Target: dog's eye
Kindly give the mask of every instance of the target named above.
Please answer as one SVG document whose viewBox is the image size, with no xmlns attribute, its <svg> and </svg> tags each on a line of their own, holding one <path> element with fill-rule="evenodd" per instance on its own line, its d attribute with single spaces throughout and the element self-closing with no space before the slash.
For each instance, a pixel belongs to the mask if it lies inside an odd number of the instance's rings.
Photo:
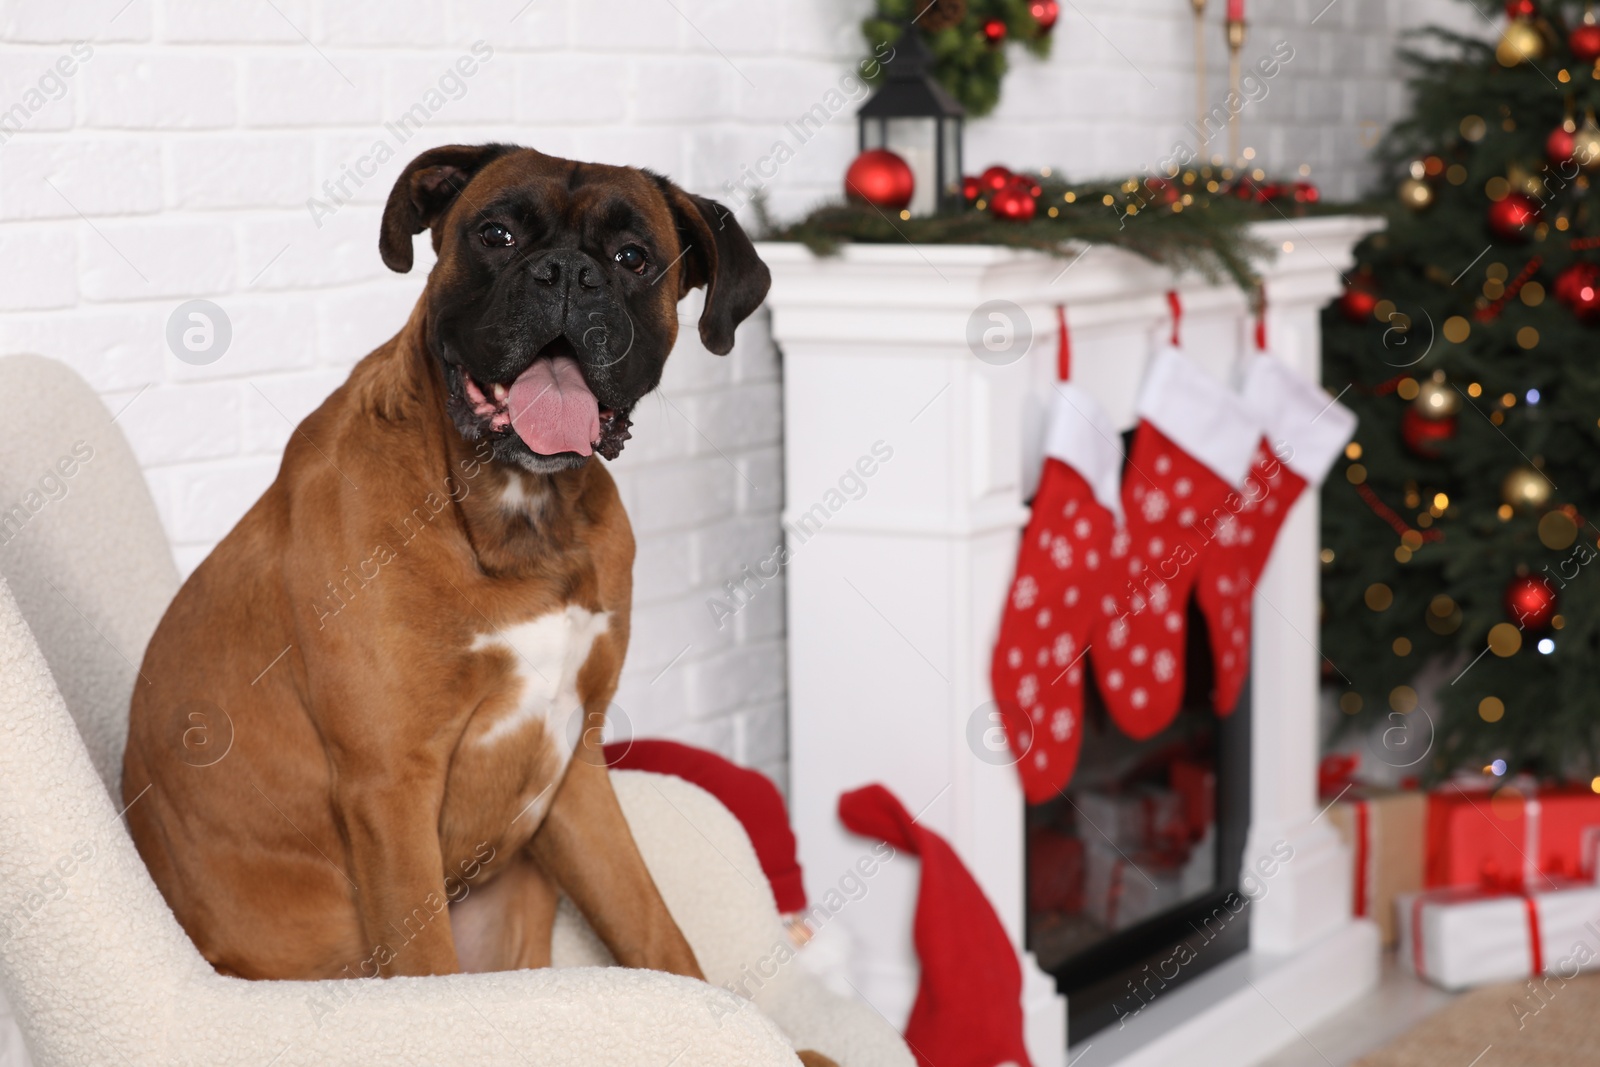
<svg viewBox="0 0 1600 1067">
<path fill-rule="evenodd" d="M 488 224 L 480 230 L 480 238 L 485 245 L 492 247 L 512 247 L 515 243 L 514 235 L 504 226 L 497 224 Z"/>
<path fill-rule="evenodd" d="M 615 254 L 614 259 L 621 266 L 637 274 L 642 274 L 649 261 L 648 252 L 636 245 L 629 245 L 624 247 Z"/>
</svg>

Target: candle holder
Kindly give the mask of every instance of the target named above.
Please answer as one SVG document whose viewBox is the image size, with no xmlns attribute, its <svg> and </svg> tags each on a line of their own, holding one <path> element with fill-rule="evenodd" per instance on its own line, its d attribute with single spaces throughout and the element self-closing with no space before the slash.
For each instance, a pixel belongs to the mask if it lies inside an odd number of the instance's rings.
<svg viewBox="0 0 1600 1067">
<path fill-rule="evenodd" d="M 962 150 L 964 108 L 933 76 L 934 59 L 917 27 L 908 24 L 897 42 L 895 54 L 883 65 L 884 78 L 877 90 L 858 111 L 859 150 L 887 149 L 901 156 L 912 169 L 914 194 L 909 209 L 913 215 L 927 216 L 959 208 L 964 202 L 961 186 L 963 165 Z"/>
<path fill-rule="evenodd" d="M 1206 125 L 1206 52 L 1204 34 L 1204 14 L 1208 0 L 1191 0 L 1194 16 L 1194 41 L 1196 66 L 1195 105 L 1195 129 L 1197 138 L 1196 155 L 1203 160 L 1209 141 Z"/>
<path fill-rule="evenodd" d="M 1229 49 L 1229 61 L 1230 105 L 1242 103 L 1240 54 L 1246 38 L 1246 22 L 1241 18 L 1226 21 L 1227 42 Z M 1240 119 L 1240 107 L 1229 106 L 1229 153 L 1234 166 L 1241 166 Z"/>
</svg>

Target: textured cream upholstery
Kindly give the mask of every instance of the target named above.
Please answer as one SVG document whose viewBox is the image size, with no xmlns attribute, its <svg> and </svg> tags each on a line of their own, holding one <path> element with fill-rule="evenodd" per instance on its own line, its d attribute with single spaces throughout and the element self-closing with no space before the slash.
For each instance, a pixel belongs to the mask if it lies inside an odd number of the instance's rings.
<svg viewBox="0 0 1600 1067">
<path fill-rule="evenodd" d="M 120 795 L 121 755 L 126 740 L 128 703 L 143 650 L 180 582 L 146 485 L 127 443 L 101 402 L 67 366 L 36 355 L 0 358 L 0 570 L 49 665 L 103 783 L 113 795 Z M 93 458 L 80 460 L 86 447 Z"/>
<path fill-rule="evenodd" d="M 913 1062 L 902 1041 L 869 1007 L 834 996 L 794 961 L 761 980 L 753 1004 L 716 986 L 767 973 L 784 933 L 747 835 L 715 798 L 677 779 L 631 772 L 615 774 L 619 796 L 652 873 L 715 986 L 656 973 L 610 967 L 604 948 L 568 905 L 557 922 L 556 969 L 440 978 L 318 982 L 249 982 L 216 975 L 187 940 L 144 869 L 121 820 L 118 786 L 128 700 L 146 642 L 179 583 L 141 473 L 119 431 L 89 387 L 62 365 L 36 356 L 0 360 L 0 848 L 0 1067 L 64 1065 L 189 1065 L 499 1064 L 664 1066 L 794 1064 L 791 1043 L 824 1051 L 846 1067 L 908 1067 Z"/>
</svg>

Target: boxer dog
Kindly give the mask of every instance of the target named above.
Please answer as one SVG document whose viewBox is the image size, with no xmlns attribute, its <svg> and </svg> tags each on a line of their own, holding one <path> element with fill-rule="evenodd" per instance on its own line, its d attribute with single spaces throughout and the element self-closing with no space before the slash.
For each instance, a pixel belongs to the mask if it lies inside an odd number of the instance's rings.
<svg viewBox="0 0 1600 1067">
<path fill-rule="evenodd" d="M 133 699 L 122 786 L 134 839 L 158 886 L 201 953 L 219 972 L 263 980 L 436 974 L 547 966 L 558 894 L 569 896 L 621 965 L 703 977 L 645 866 L 609 782 L 598 740 L 628 644 L 634 539 L 613 481 L 595 454 L 615 459 L 629 437 L 629 412 L 658 383 L 678 330 L 678 303 L 693 287 L 706 289 L 699 337 L 721 355 L 769 289 L 769 272 L 729 211 L 644 170 L 571 161 L 497 144 L 434 148 L 404 168 L 383 210 L 379 252 L 395 272 L 412 268 L 414 235 L 429 229 L 438 260 L 409 321 L 293 432 L 275 481 L 181 588 L 150 641 Z"/>
</svg>

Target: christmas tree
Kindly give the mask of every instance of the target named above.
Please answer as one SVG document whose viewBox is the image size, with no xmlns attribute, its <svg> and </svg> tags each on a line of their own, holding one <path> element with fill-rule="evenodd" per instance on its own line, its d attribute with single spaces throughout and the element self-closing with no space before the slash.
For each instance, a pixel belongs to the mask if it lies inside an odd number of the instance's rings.
<svg viewBox="0 0 1600 1067">
<path fill-rule="evenodd" d="M 1404 55 L 1413 70 L 1414 114 L 1388 134 L 1379 156 L 1398 192 L 1386 230 L 1363 243 L 1345 295 L 1325 315 L 1325 385 L 1360 415 L 1360 430 L 1323 492 L 1323 634 L 1326 678 L 1349 725 L 1399 730 L 1405 739 L 1388 763 L 1419 756 L 1412 773 L 1433 780 L 1464 767 L 1583 782 L 1600 773 L 1600 326 L 1600 218 L 1590 185 L 1600 173 L 1600 28 L 1588 3 L 1513 0 L 1489 42 L 1428 30 L 1437 48 Z"/>
</svg>

